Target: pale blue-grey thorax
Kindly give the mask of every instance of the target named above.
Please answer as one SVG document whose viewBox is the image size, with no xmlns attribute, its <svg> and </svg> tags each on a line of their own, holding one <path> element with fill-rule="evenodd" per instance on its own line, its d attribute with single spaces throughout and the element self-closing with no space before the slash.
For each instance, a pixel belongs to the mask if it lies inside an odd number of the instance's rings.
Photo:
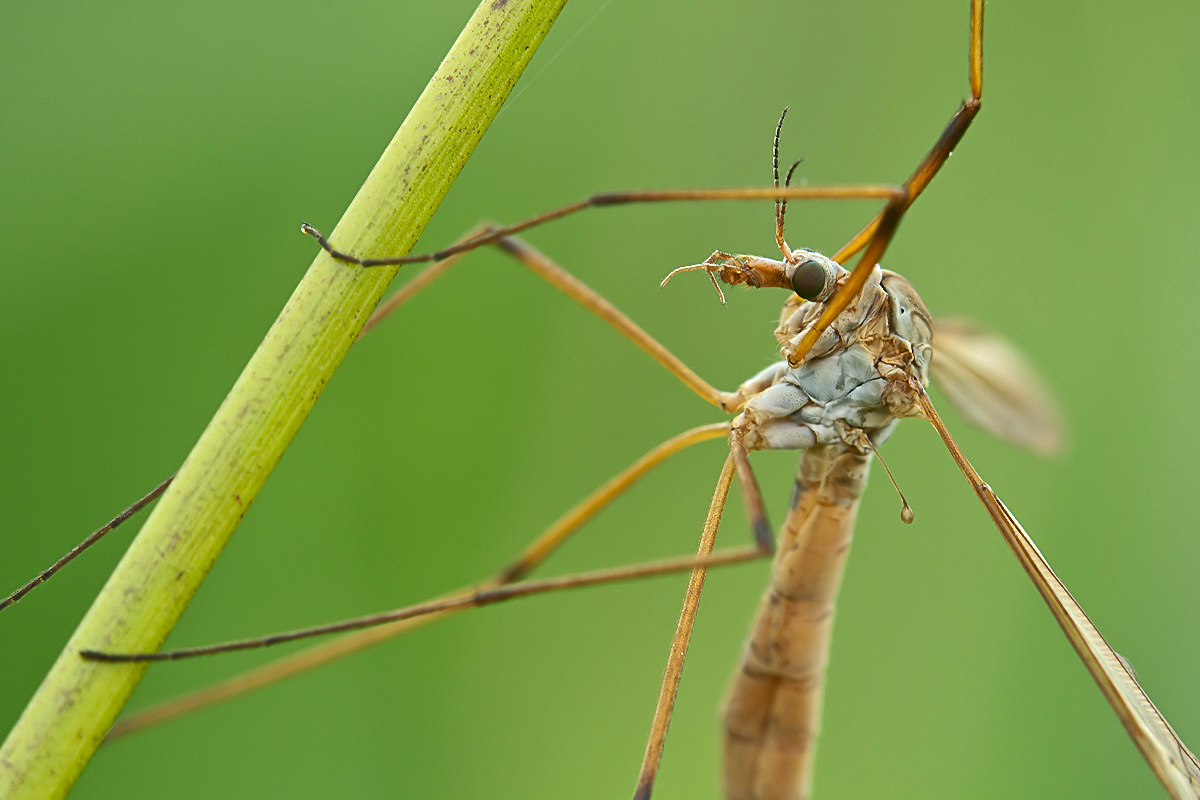
<svg viewBox="0 0 1200 800">
<path fill-rule="evenodd" d="M 741 386 L 745 396 L 751 396 L 743 412 L 753 431 L 746 441 L 750 449 L 803 449 L 815 444 L 852 443 L 860 430 L 878 444 L 886 438 L 898 417 L 914 414 L 915 386 L 927 386 L 933 334 L 929 312 L 909 282 L 902 276 L 876 267 L 859 295 L 820 337 L 810 352 L 794 367 L 785 360 L 764 370 Z M 788 358 L 825 309 L 825 303 L 849 277 L 849 272 L 818 253 L 793 251 L 800 261 L 819 260 L 830 273 L 825 289 L 815 301 L 786 305 L 776 334 L 783 355 Z"/>
</svg>

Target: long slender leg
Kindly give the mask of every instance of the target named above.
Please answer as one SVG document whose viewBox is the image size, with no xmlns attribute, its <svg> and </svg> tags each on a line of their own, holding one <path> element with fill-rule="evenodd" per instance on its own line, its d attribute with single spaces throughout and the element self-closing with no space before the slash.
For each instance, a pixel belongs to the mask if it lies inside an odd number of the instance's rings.
<svg viewBox="0 0 1200 800">
<path fill-rule="evenodd" d="M 717 390 L 701 378 L 676 356 L 608 301 L 573 275 L 525 242 L 512 237 L 504 237 L 495 242 L 501 249 L 513 256 L 535 273 L 612 326 L 659 363 L 705 400 L 724 410 L 732 410 L 729 406 L 735 397 L 733 393 Z"/>
<path fill-rule="evenodd" d="M 85 659 L 113 663 L 170 661 L 242 650 L 255 649 L 320 636 L 375 627 L 388 623 L 428 617 L 534 595 L 658 576 L 700 568 L 744 562 L 761 557 L 762 553 L 754 546 L 698 558 L 687 557 L 661 560 L 566 575 L 548 579 L 485 587 L 431 601 L 334 623 L 254 638 L 198 647 L 152 653 L 116 653 L 82 649 L 79 654 Z"/>
<path fill-rule="evenodd" d="M 400 621 L 351 633 L 268 664 L 255 670 L 124 718 L 114 726 L 108 738 L 116 738 L 261 688 L 379 643 L 454 612 L 445 611 L 427 616 Z M 691 445 L 727 435 L 728 423 L 718 423 L 688 430 L 662 443 L 606 483 L 554 522 L 511 563 L 492 579 L 479 585 L 484 588 L 501 585 L 520 579 L 542 562 L 568 537 L 643 477 L 670 457 Z M 470 595 L 475 586 L 447 596 L 452 597 Z"/>
<path fill-rule="evenodd" d="M 719 390 L 708 383 L 630 318 L 597 292 L 529 244 L 514 237 L 495 237 L 490 234 L 498 229 L 485 225 L 473 230 L 461 241 L 475 242 L 485 238 L 543 279 L 618 331 L 654 359 L 702 398 L 723 410 L 735 411 L 735 394 Z M 364 333 L 442 274 L 468 250 L 449 248 L 450 255 L 425 269 L 381 305 L 364 327 Z"/>
<path fill-rule="evenodd" d="M 774 540 L 761 491 L 750 464 L 744 438 L 749 429 L 746 420 L 739 418 L 732 427 L 730 439 L 731 457 L 735 466 L 747 513 L 757 544 L 764 553 L 772 551 L 774 545 Z"/>
<path fill-rule="evenodd" d="M 176 473 L 172 473 L 157 486 L 145 495 L 130 505 L 123 511 L 103 526 L 92 533 L 55 562 L 6 598 L 0 601 L 0 610 L 17 602 L 39 585 L 45 582 L 67 564 L 101 539 L 109 532 L 120 525 L 162 494 L 174 479 Z"/>
<path fill-rule="evenodd" d="M 983 0 L 972 0 L 969 25 L 970 37 L 968 64 L 968 75 L 971 94 L 954 115 L 933 147 L 902 186 L 904 197 L 902 213 L 912 204 L 946 162 L 981 108 L 982 90 Z M 843 263 L 866 246 L 882 223 L 883 212 L 882 211 L 834 255 L 834 260 Z"/>
<path fill-rule="evenodd" d="M 971 95 L 953 116 L 933 147 L 902 186 L 900 194 L 891 198 L 882 211 L 834 255 L 834 260 L 841 263 L 866 248 L 850 280 L 829 304 L 825 312 L 794 353 L 788 355 L 789 363 L 798 364 L 816 341 L 818 337 L 860 292 L 874 266 L 879 263 L 903 215 L 946 162 L 981 108 L 982 92 L 982 46 L 983 0 L 971 0 L 970 41 L 968 67 Z M 789 298 L 789 307 L 799 301 L 795 298 Z"/>
<path fill-rule="evenodd" d="M 934 145 L 907 180 L 889 198 L 889 203 L 833 256 L 833 260 L 842 264 L 864 249 L 869 248 L 856 267 L 853 278 L 834 299 L 826 313 L 789 359 L 793 365 L 798 364 L 820 335 L 861 289 L 874 265 L 878 263 L 901 218 L 946 162 L 981 108 L 982 96 L 982 56 L 983 0 L 972 0 L 970 16 L 970 40 L 968 62 L 968 75 L 971 94 L 954 114 Z M 790 316 L 805 300 L 793 294 L 787 300 L 781 314 L 783 318 Z"/>
<path fill-rule="evenodd" d="M 1189 750 L 1144 691 L 1128 663 L 1108 643 L 1056 574 L 1022 526 L 969 462 L 942 421 L 927 393 L 920 389 L 918 400 L 922 414 L 933 426 L 1010 548 L 1036 587 L 1073 647 L 1154 773 L 1173 798 L 1200 798 L 1200 760 Z"/>
<path fill-rule="evenodd" d="M 674 704 L 707 570 L 707 566 L 697 566 L 693 571 L 687 588 L 676 633 L 673 639 L 645 753 L 633 796 L 635 800 L 646 800 L 651 796 L 653 785 L 661 759 L 667 730 Z M 734 473 L 733 457 L 729 456 L 726 460 L 718 481 L 706 520 L 697 553 L 698 558 L 706 558 L 713 550 L 716 534 Z"/>
<path fill-rule="evenodd" d="M 741 201 L 790 199 L 799 200 L 831 199 L 840 200 L 888 199 L 897 192 L 897 187 L 877 184 L 865 184 L 854 186 L 737 187 L 733 188 L 634 191 L 601 193 L 513 224 L 497 227 L 487 233 L 434 252 L 380 258 L 362 257 L 336 249 L 316 228 L 306 222 L 301 224 L 301 231 L 314 237 L 329 254 L 341 261 L 366 267 L 390 266 L 439 261 L 457 253 L 472 250 L 500 239 L 591 208 L 645 203 L 691 201 Z"/>
</svg>

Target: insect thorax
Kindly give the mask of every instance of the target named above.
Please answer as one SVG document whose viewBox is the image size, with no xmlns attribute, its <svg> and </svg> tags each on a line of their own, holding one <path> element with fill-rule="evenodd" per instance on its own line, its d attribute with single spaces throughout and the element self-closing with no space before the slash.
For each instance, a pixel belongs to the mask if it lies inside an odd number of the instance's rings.
<svg viewBox="0 0 1200 800">
<path fill-rule="evenodd" d="M 775 333 L 785 360 L 769 367 L 742 385 L 741 393 L 750 397 L 743 412 L 752 432 L 746 440 L 751 449 L 798 449 L 836 442 L 854 444 L 865 434 L 878 445 L 886 438 L 898 417 L 916 414 L 917 393 L 927 384 L 933 334 L 929 312 L 909 282 L 898 274 L 875 267 L 862 291 L 822 334 L 796 367 L 788 365 L 801 341 L 823 313 L 827 303 L 789 299 Z M 843 284 L 850 274 L 839 267 L 838 284 Z"/>
</svg>

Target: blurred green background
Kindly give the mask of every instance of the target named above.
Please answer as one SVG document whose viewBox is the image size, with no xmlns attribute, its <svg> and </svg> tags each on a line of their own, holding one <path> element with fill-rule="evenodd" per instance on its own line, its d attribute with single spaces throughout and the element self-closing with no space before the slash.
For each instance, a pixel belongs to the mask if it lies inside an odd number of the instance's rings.
<svg viewBox="0 0 1200 800">
<path fill-rule="evenodd" d="M 0 269 L 2 590 L 13 588 L 178 466 L 314 255 L 297 222 L 331 228 L 474 7 L 470 0 L 386 4 L 29 4 L 7 7 L 0 33 L 3 265 Z M 1068 453 L 1045 463 L 996 443 L 947 414 L 963 445 L 1187 742 L 1200 745 L 1200 580 L 1193 488 L 1200 479 L 1193 414 L 1197 276 L 1192 235 L 1200 208 L 1200 7 L 1196 3 L 1028 2 L 988 5 L 984 110 L 951 162 L 904 222 L 886 263 L 910 277 L 932 309 L 968 314 L 1010 334 L 1049 377 L 1072 427 Z M 569 505 L 666 436 L 720 417 L 611 330 L 496 254 L 477 254 L 353 350 L 170 641 L 177 647 L 273 631 L 406 604 L 486 577 Z M 511 221 L 605 189 L 762 184 L 769 179 L 770 136 L 781 108 L 791 106 L 782 148 L 809 183 L 899 182 L 912 170 L 966 93 L 967 0 L 896 3 L 656 3 L 573 0 L 421 241 L 424 250 L 443 245 L 483 218 Z M 678 577 L 491 607 L 100 751 L 77 787 L 75 797 L 626 797 L 632 789 L 685 579 Z M 929 428 L 909 422 L 885 451 L 918 516 L 908 528 L 880 471 L 865 501 L 836 624 L 816 797 L 1159 797 L 1157 784 Z M 663 274 L 718 249 L 772 253 L 772 217 L 769 203 L 601 210 L 536 231 L 528 238 L 617 303 L 712 382 L 729 389 L 773 359 L 776 294 L 735 290 L 723 308 L 695 275 L 658 290 Z M 716 797 L 719 703 L 767 571 L 755 563 L 710 576 L 655 797 Z M 590 526 L 542 575 L 691 551 L 724 451 L 713 442 L 675 459 Z M 133 524 L 0 618 L 0 728 L 12 723 L 132 535 Z M 153 668 L 131 704 L 139 708 L 270 659 L 258 653 Z M 789 241 L 831 252 L 874 212 L 871 204 L 792 206 Z M 777 520 L 797 458 L 765 453 L 756 459 Z M 723 541 L 748 538 L 736 495 Z"/>
</svg>

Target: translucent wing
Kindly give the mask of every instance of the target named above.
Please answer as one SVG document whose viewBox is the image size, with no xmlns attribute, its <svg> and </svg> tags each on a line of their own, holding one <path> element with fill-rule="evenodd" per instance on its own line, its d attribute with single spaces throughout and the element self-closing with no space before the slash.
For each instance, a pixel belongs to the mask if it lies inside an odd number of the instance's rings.
<svg viewBox="0 0 1200 800">
<path fill-rule="evenodd" d="M 965 420 L 1003 440 L 1043 455 L 1053 455 L 1063 447 L 1064 428 L 1058 408 L 1045 384 L 1017 350 L 1006 340 L 968 321 L 954 318 L 939 319 L 934 324 L 935 336 L 931 375 L 934 382 Z"/>
<path fill-rule="evenodd" d="M 1147 762 L 1170 795 L 1177 800 L 1200 800 L 1200 763 L 1182 742 L 1141 688 L 1127 662 L 1111 648 L 1055 573 L 1016 519 L 969 463 L 948 432 L 926 394 L 920 398 L 922 410 L 935 427 L 1011 549 L 1041 594 L 1073 646 Z"/>
</svg>

